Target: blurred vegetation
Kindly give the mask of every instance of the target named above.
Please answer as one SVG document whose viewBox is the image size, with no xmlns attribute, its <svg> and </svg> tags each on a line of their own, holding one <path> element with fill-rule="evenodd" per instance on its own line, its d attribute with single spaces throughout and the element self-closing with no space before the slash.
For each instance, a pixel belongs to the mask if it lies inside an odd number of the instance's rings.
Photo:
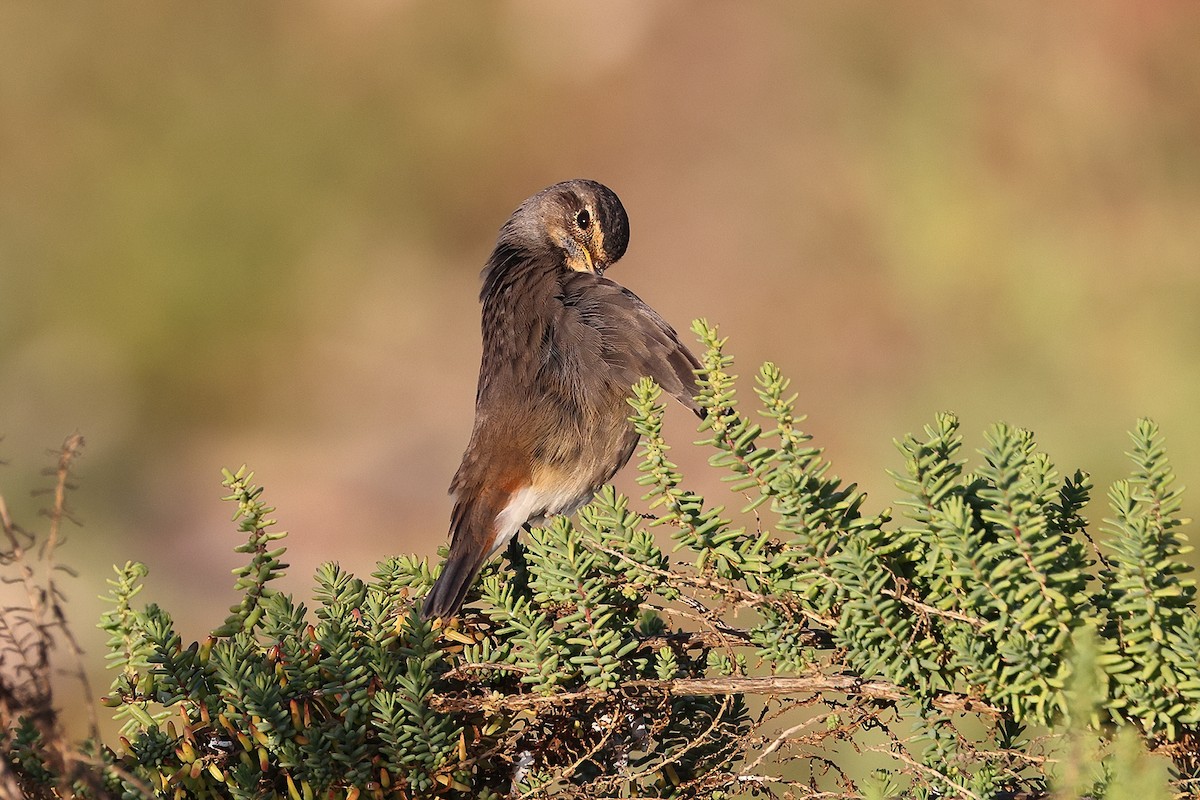
<svg viewBox="0 0 1200 800">
<path fill-rule="evenodd" d="M 160 579 L 155 590 L 191 639 L 230 601 L 209 588 L 238 563 L 222 544 L 223 520 L 205 492 L 216 464 L 250 461 L 270 480 L 292 536 L 290 591 L 308 590 L 302 577 L 332 557 L 362 575 L 392 552 L 431 552 L 445 538 L 448 481 L 469 433 L 478 350 L 476 278 L 499 224 L 525 195 L 563 177 L 592 176 L 616 188 L 632 214 L 633 247 L 612 273 L 676 323 L 703 314 L 724 321 L 751 360 L 777 359 L 796 380 L 814 429 L 874 497 L 887 496 L 888 439 L 950 406 L 974 429 L 995 418 L 1044 432 L 1041 445 L 1064 463 L 1090 463 L 1101 486 L 1122 475 L 1120 429 L 1144 413 L 1173 433 L 1180 483 L 1200 484 L 1200 363 L 1194 309 L 1200 301 L 1200 48 L 1200 9 L 1193 2 L 976 4 L 692 5 L 637 0 L 592 6 L 539 2 L 386 4 L 361 0 L 299 10 L 279 0 L 249 7 L 15 4 L 0 8 L 0 416 L 4 458 L 26 463 L 66 429 L 89 436 L 81 501 L 89 536 L 79 539 L 86 598 L 102 592 L 105 564 L 142 559 Z M 8 496 L 18 516 L 37 512 L 21 472 Z M 701 491 L 719 481 L 696 455 L 679 455 Z M 102 638 L 82 631 L 83 647 L 98 652 Z"/>
</svg>

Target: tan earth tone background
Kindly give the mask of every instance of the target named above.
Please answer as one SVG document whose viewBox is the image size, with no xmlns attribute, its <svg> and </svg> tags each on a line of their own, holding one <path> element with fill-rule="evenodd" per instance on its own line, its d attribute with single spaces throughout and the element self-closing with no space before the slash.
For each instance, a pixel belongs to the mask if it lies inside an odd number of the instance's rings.
<svg viewBox="0 0 1200 800">
<path fill-rule="evenodd" d="M 89 441 L 72 507 L 81 521 L 62 554 L 81 574 L 68 582 L 72 613 L 103 688 L 101 635 L 93 627 L 111 564 L 142 559 L 152 569 L 145 597 L 172 611 L 186 636 L 200 637 L 225 616 L 239 537 L 220 498 L 219 467 L 251 464 L 290 535 L 288 589 L 306 594 L 315 565 L 333 558 L 359 574 L 399 551 L 431 555 L 444 540 L 450 504 L 445 491 L 469 434 L 478 358 L 478 273 L 502 222 L 523 197 L 561 178 L 594 177 L 617 190 L 632 216 L 632 247 L 612 273 L 682 330 L 698 315 L 721 324 L 745 376 L 770 357 L 791 375 L 809 426 L 840 472 L 867 488 L 877 509 L 896 497 L 885 470 L 901 466 L 892 442 L 944 409 L 958 411 L 972 450 L 997 419 L 1032 428 L 1063 471 L 1086 466 L 1102 488 L 1125 471 L 1126 432 L 1140 414 L 1160 421 L 1183 484 L 1200 484 L 1200 5 L 1188 2 L 947 3 L 419 2 L 352 1 L 299 4 L 7 4 L 0 8 L 0 435 L 0 491 L 30 528 L 44 499 L 29 498 L 49 449 L 78 429 Z M 725 503 L 725 487 L 691 447 L 692 420 L 673 412 L 668 430 L 694 487 Z M 618 484 L 636 496 L 631 467 Z"/>
</svg>

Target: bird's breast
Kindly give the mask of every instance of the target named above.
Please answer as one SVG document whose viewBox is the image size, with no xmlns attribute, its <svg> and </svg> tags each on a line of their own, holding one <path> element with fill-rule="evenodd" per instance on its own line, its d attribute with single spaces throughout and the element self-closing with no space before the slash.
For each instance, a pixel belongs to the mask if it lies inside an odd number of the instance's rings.
<svg viewBox="0 0 1200 800">
<path fill-rule="evenodd" d="M 568 497 L 587 496 L 625 463 L 636 441 L 626 400 L 631 388 L 621 372 L 613 367 L 602 333 L 603 322 L 581 312 L 587 297 L 564 290 L 554 275 L 532 272 L 506 282 L 484 299 L 483 320 L 484 353 L 481 365 L 474 444 L 491 451 L 503 447 L 530 465 L 531 470 L 571 476 L 564 491 Z M 574 503 L 556 502 L 549 513 L 560 513 Z"/>
</svg>

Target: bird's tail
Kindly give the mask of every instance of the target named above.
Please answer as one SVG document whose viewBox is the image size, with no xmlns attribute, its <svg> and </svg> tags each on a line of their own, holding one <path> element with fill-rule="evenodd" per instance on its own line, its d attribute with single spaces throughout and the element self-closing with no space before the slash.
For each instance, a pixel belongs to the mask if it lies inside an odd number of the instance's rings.
<svg viewBox="0 0 1200 800">
<path fill-rule="evenodd" d="M 461 609 L 467 593 L 491 552 L 495 538 L 496 512 L 494 505 L 477 499 L 473 502 L 459 502 L 455 506 L 451 522 L 451 548 L 441 572 L 424 601 L 421 613 L 423 619 L 452 617 Z"/>
<path fill-rule="evenodd" d="M 466 595 L 482 567 L 484 559 L 482 553 L 452 553 L 446 560 L 441 573 L 425 599 L 421 613 L 422 619 L 447 618 L 455 616 L 463 605 Z"/>
</svg>

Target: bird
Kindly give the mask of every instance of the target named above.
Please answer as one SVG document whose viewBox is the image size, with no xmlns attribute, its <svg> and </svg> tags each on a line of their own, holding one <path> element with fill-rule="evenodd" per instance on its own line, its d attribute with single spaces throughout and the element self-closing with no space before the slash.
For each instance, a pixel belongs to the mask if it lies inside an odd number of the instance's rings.
<svg viewBox="0 0 1200 800">
<path fill-rule="evenodd" d="M 605 274 L 625 254 L 629 240 L 629 218 L 619 198 L 610 188 L 593 180 L 575 179 L 552 185 L 524 200 L 501 228 L 482 273 L 481 308 L 482 351 L 472 434 L 450 488 L 453 499 L 448 557 L 421 607 L 423 619 L 447 619 L 457 615 L 482 566 L 523 528 L 541 526 L 550 516 L 574 514 L 629 461 L 639 438 L 628 417 L 633 384 L 648 376 L 701 418 L 705 413 L 694 397 L 700 363 L 665 320 L 635 294 Z"/>
</svg>

